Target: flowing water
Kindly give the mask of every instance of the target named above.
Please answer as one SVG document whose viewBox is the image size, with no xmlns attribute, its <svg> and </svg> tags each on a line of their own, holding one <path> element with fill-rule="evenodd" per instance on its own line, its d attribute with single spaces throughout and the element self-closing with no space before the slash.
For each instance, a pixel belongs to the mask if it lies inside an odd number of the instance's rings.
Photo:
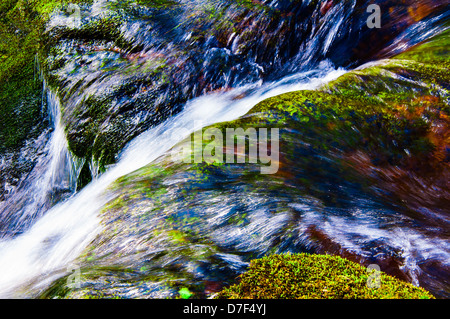
<svg viewBox="0 0 450 319">
<path fill-rule="evenodd" d="M 108 186 L 119 177 L 139 169 L 167 151 L 178 142 L 184 139 L 187 135 L 170 134 L 182 130 L 190 133 L 206 125 L 235 119 L 249 111 L 255 104 L 269 97 L 286 92 L 304 89 L 313 89 L 345 73 L 345 70 L 336 70 L 325 61 L 320 69 L 290 76 L 278 82 L 267 84 L 257 84 L 236 89 L 229 92 L 206 95 L 188 102 L 181 113 L 134 139 L 124 151 L 118 163 L 71 198 L 58 204 L 47 212 L 26 232 L 11 239 L 3 239 L 0 243 L 0 271 L 2 275 L 0 279 L 0 297 L 20 297 L 20 287 L 27 283 L 37 281 L 36 288 L 55 279 L 50 276 L 44 283 L 37 280 L 40 276 L 54 272 L 60 277 L 63 269 L 84 250 L 87 244 L 91 242 L 100 229 L 97 213 L 111 198 L 103 196 Z M 56 154 L 65 153 L 65 143 L 60 143 Z M 50 141 L 51 145 L 58 139 L 58 130 L 55 130 L 54 135 Z M 235 100 L 236 96 L 247 94 L 245 98 Z M 55 175 L 50 172 L 49 177 L 55 179 Z M 55 166 L 49 165 L 48 170 L 52 170 Z"/>
<path fill-rule="evenodd" d="M 70 153 L 67 147 L 67 141 L 61 121 L 60 106 L 56 95 L 44 89 L 46 95 L 48 108 L 47 112 L 53 125 L 53 131 L 49 140 L 39 160 L 24 182 L 0 209 L 0 214 L 2 218 L 0 226 L 0 238 L 7 239 L 21 233 L 29 227 L 35 219 L 43 215 L 53 204 L 66 197 L 68 197 L 76 190 L 76 180 L 79 172 L 80 164 Z"/>
<path fill-rule="evenodd" d="M 180 112 L 137 136 L 124 148 L 115 164 L 110 166 L 105 173 L 98 175 L 95 162 L 90 163 L 93 181 L 77 192 L 76 180 L 84 163 L 69 153 L 60 112 L 61 107 L 57 92 L 46 91 L 53 130 L 41 159 L 24 182 L 0 209 L 0 298 L 29 297 L 69 272 L 68 268 L 102 230 L 98 214 L 118 193 L 108 192 L 108 187 L 119 178 L 135 171 L 153 162 L 190 134 L 204 126 L 236 119 L 244 115 L 257 103 L 272 96 L 292 91 L 314 89 L 346 73 L 344 69 L 336 67 L 325 58 L 331 52 L 334 45 L 345 38 L 345 34 L 351 32 L 351 26 L 347 23 L 356 5 L 356 1 L 348 1 L 329 10 L 321 22 L 313 25 L 311 32 L 287 63 L 281 62 L 277 53 L 269 63 L 280 74 L 290 74 L 269 82 L 260 75 L 262 67 L 255 62 L 258 53 L 248 58 L 252 73 L 243 68 L 233 83 L 232 69 L 218 80 L 214 74 L 215 62 L 218 56 L 228 61 L 238 50 L 239 37 L 230 36 L 230 49 L 205 49 L 206 62 L 202 65 L 209 69 L 204 73 L 229 90 L 203 94 L 186 102 Z M 388 254 L 390 248 L 404 259 L 403 267 L 413 283 L 418 284 L 419 262 L 428 258 L 439 262 L 441 267 L 448 267 L 450 252 L 445 236 L 440 234 L 427 237 L 413 219 L 384 207 L 374 209 L 377 205 L 372 199 L 358 196 L 355 190 L 349 190 L 354 196 L 351 201 L 351 209 L 346 210 L 322 208 L 306 198 L 290 198 L 289 208 L 301 215 L 301 222 L 290 228 L 295 239 L 282 237 L 287 251 L 294 247 L 312 248 L 311 234 L 322 236 L 364 257 L 369 253 Z M 284 200 L 276 194 L 271 199 L 243 194 L 235 195 L 219 194 L 212 200 L 205 191 L 205 198 L 211 205 L 206 210 L 212 240 L 218 243 L 227 241 L 229 246 L 238 252 L 255 251 L 266 253 L 292 215 L 287 211 L 274 217 L 269 214 L 266 206 L 268 201 Z M 407 29 L 384 51 L 384 55 L 397 53 L 445 29 L 437 22 L 448 19 L 447 12 L 434 18 L 425 20 Z M 65 83 L 72 88 L 76 86 L 85 89 L 80 95 L 104 90 L 105 82 L 121 82 L 120 73 L 104 78 L 98 69 L 88 75 L 66 68 L 69 80 Z M 248 206 L 250 223 L 244 227 L 221 226 L 228 222 L 230 209 L 237 203 Z M 127 30 L 127 37 L 146 41 L 145 27 L 137 22 Z M 90 16 L 100 15 L 107 1 L 95 1 Z M 231 260 L 230 264 L 242 262 L 233 254 L 221 254 L 222 258 Z M 188 42 L 191 33 L 183 33 L 181 38 Z M 77 96 L 70 103 L 76 104 L 82 99 Z M 53 24 L 64 23 L 55 18 Z M 149 41 L 147 50 L 154 49 Z"/>
</svg>

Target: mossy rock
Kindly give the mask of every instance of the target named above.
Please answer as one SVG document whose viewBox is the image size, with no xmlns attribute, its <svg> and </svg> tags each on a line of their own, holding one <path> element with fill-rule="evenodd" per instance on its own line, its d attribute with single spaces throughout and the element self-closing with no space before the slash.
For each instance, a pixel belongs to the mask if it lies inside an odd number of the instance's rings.
<svg viewBox="0 0 450 319">
<path fill-rule="evenodd" d="M 100 168 L 115 163 L 120 150 L 135 136 L 180 111 L 186 101 L 207 92 L 255 82 L 263 78 L 278 77 L 294 70 L 275 70 L 298 55 L 297 49 L 308 45 L 309 37 L 317 24 L 319 7 L 319 1 L 302 2 L 297 1 L 274 4 L 247 0 L 225 1 L 207 1 L 188 5 L 174 0 L 122 0 L 105 2 L 106 10 L 102 15 L 91 16 L 87 7 L 81 11 L 82 21 L 80 27 L 74 28 L 56 23 L 48 28 L 42 39 L 46 48 L 42 63 L 48 86 L 58 89 L 70 152 L 78 157 L 99 162 Z M 353 9 L 351 3 L 334 1 L 334 5 L 344 3 L 349 13 L 348 22 L 340 33 L 349 35 L 350 42 L 344 38 L 334 41 L 326 56 L 312 54 L 315 60 L 335 57 L 337 63 L 347 64 L 361 58 L 350 49 L 359 42 L 368 42 L 356 27 L 362 16 L 364 0 L 358 0 L 358 9 Z M 383 30 L 378 40 L 371 39 L 370 43 L 377 44 L 370 50 L 365 50 L 363 61 L 387 40 L 402 30 L 389 31 Z M 38 12 L 48 12 L 47 6 L 40 6 Z M 319 43 L 326 32 L 317 33 Z M 353 37 L 353 33 L 358 33 L 358 39 Z M 189 33 L 189 41 L 184 38 Z"/>
<path fill-rule="evenodd" d="M 80 290 L 66 290 L 64 278 L 41 297 L 79 298 L 92 297 L 150 298 L 166 295 L 173 298 L 180 287 L 187 287 L 197 299 L 212 296 L 207 284 L 227 285 L 235 283 L 234 265 L 219 258 L 226 253 L 246 263 L 253 259 L 268 256 L 252 264 L 261 265 L 279 260 L 280 266 L 285 259 L 295 265 L 295 257 L 280 254 L 287 251 L 348 256 L 364 265 L 377 264 L 388 274 L 411 281 L 402 251 L 405 247 L 389 238 L 395 235 L 388 228 L 407 218 L 408 213 L 414 214 L 420 230 L 430 226 L 430 216 L 422 223 L 413 207 L 410 211 L 401 207 L 401 198 L 373 176 L 392 166 L 416 175 L 409 158 L 423 159 L 430 154 L 425 164 L 443 164 L 443 158 L 430 156 L 438 153 L 426 142 L 429 137 L 428 125 L 444 122 L 448 105 L 444 91 L 433 86 L 432 71 L 424 81 L 420 73 L 409 73 L 414 82 L 396 77 L 392 67 L 410 72 L 416 62 L 397 59 L 385 61 L 378 65 L 350 72 L 317 91 L 299 91 L 276 96 L 260 103 L 239 120 L 212 125 L 222 130 L 227 128 L 280 127 L 280 170 L 275 174 L 262 175 L 258 165 L 250 164 L 173 163 L 167 153 L 151 164 L 118 179 L 107 192 L 113 198 L 99 215 L 104 229 L 77 260 L 85 281 Z M 267 290 L 280 296 L 267 295 L 260 298 L 433 298 L 429 293 L 381 273 L 381 289 L 367 289 L 366 284 L 370 273 L 363 267 L 338 257 L 299 254 L 304 266 L 303 278 L 286 269 L 286 282 L 295 280 L 286 292 Z M 343 240 L 333 237 L 324 225 L 329 223 L 337 233 L 344 229 L 334 221 L 374 225 L 381 234 L 379 238 L 353 236 Z M 446 286 L 433 287 L 438 280 L 445 284 L 445 274 L 437 274 L 431 286 L 426 276 L 434 276 L 427 267 L 435 267 L 434 260 L 425 260 L 417 266 L 422 270 L 418 282 L 439 297 L 446 296 Z M 361 173 L 350 161 L 348 155 L 357 151 L 368 155 L 371 171 Z M 434 193 L 426 196 L 427 202 L 442 195 L 431 178 L 429 187 Z M 254 297 L 239 295 L 230 288 L 219 295 L 223 297 Z M 359 252 L 346 245 L 346 241 L 364 245 Z M 401 193 L 416 200 L 414 191 Z M 153 292 L 153 286 L 156 282 L 165 284 Z M 423 179 L 427 171 L 417 170 Z M 403 151 L 408 148 L 410 156 Z"/>
<path fill-rule="evenodd" d="M 27 138 L 36 137 L 42 130 L 45 119 L 44 114 L 41 110 L 43 85 L 39 72 L 36 57 L 41 45 L 40 40 L 45 23 L 54 9 L 58 6 L 72 2 L 77 3 L 84 2 L 77 0 L 72 1 L 64 0 L 56 0 L 52 1 L 42 0 L 27 1 L 23 0 L 5 0 L 0 3 L 0 111 L 2 115 L 0 119 L 0 153 L 6 149 L 18 149 Z"/>
<path fill-rule="evenodd" d="M 423 289 L 397 279 L 381 272 L 375 274 L 375 270 L 370 270 L 360 265 L 338 256 L 305 254 L 281 254 L 268 256 L 251 261 L 249 270 L 240 276 L 240 283 L 224 289 L 215 298 L 244 299 L 434 299 L 432 295 Z M 378 286 L 374 278 L 379 275 Z M 369 284 L 373 280 L 372 289 Z"/>
<path fill-rule="evenodd" d="M 288 149 L 295 153 L 299 147 L 288 148 L 283 142 L 289 132 L 285 132 L 288 127 L 312 149 L 340 161 L 342 165 L 351 167 L 367 179 L 369 187 L 386 201 L 418 211 L 426 207 L 437 212 L 445 212 L 445 198 L 448 198 L 448 192 L 444 186 L 448 175 L 449 151 L 448 147 L 450 106 L 449 101 L 450 93 L 449 89 L 450 81 L 447 64 L 449 30 L 390 60 L 383 60 L 371 65 L 351 71 L 315 91 L 302 91 L 286 93 L 264 100 L 257 105 L 244 117 L 234 122 L 222 123 L 214 127 L 280 127 L 282 139 L 281 148 L 287 153 L 280 168 L 298 166 L 300 159 L 290 162 Z M 399 177 L 391 181 L 390 174 Z M 416 184 L 417 179 L 421 181 L 421 185 Z"/>
</svg>

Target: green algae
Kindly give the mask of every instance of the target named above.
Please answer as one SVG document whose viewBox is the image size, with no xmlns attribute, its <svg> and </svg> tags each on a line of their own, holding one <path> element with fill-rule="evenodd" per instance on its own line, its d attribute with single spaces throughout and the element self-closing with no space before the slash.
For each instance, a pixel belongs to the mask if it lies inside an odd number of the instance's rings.
<svg viewBox="0 0 450 319">
<path fill-rule="evenodd" d="M 384 159 L 379 163 L 405 164 L 411 155 L 423 156 L 432 155 L 436 146 L 430 134 L 433 124 L 448 116 L 448 92 L 445 88 L 448 83 L 448 72 L 444 65 L 438 66 L 403 60 L 393 60 L 365 69 L 349 72 L 317 91 L 307 91 L 293 92 L 274 97 L 260 103 L 251 110 L 249 114 L 264 113 L 264 119 L 273 118 L 272 122 L 279 121 L 285 125 L 301 126 L 302 131 L 314 130 L 321 138 L 316 138 L 316 143 L 325 139 L 327 145 L 336 145 L 339 150 L 361 149 L 372 155 Z M 423 45 L 426 47 L 439 48 L 445 44 L 445 34 Z M 420 46 L 409 53 L 408 58 L 419 56 L 424 49 Z M 411 81 L 404 77 L 408 74 L 412 77 Z M 440 56 L 445 50 L 437 50 Z M 431 57 L 424 60 L 419 58 L 420 61 L 430 61 Z M 440 87 L 436 88 L 435 83 L 441 83 Z M 399 59 L 407 57 L 400 54 Z M 242 121 L 237 125 L 243 125 Z"/>
<path fill-rule="evenodd" d="M 0 119 L 0 152 L 6 148 L 14 148 L 20 146 L 29 136 L 33 128 L 42 121 L 41 110 L 42 81 L 35 79 L 35 69 L 34 64 L 37 47 L 37 32 L 27 20 L 31 13 L 18 10 L 18 1 L 6 1 L 0 9 L 0 51 L 1 55 L 0 64 L 0 111 L 2 115 Z"/>
<path fill-rule="evenodd" d="M 129 296 L 121 287 L 136 288 L 143 282 L 162 282 L 174 298 L 183 287 L 194 292 L 194 296 L 201 296 L 201 284 L 195 287 L 193 275 L 180 266 L 188 262 L 203 262 L 222 249 L 209 241 L 199 214 L 191 216 L 190 209 L 206 210 L 208 203 L 203 203 L 200 195 L 209 192 L 218 196 L 229 187 L 237 193 L 248 191 L 254 195 L 280 193 L 279 185 L 283 183 L 290 186 L 291 178 L 298 181 L 289 196 L 307 194 L 322 200 L 323 204 L 338 206 L 343 196 L 332 188 L 333 180 L 323 190 L 318 187 L 320 181 L 334 174 L 336 186 L 344 179 L 351 182 L 354 175 L 343 162 L 331 165 L 327 162 L 320 163 L 317 156 L 330 157 L 360 150 L 367 153 L 375 166 L 397 165 L 409 169 L 411 158 L 416 158 L 428 165 L 435 154 L 438 142 L 430 136 L 433 123 L 443 120 L 448 113 L 448 93 L 441 88 L 449 81 L 443 65 L 431 65 L 432 58 L 421 59 L 422 54 L 414 55 L 420 46 L 410 51 L 408 57 L 385 61 L 378 65 L 350 72 L 316 91 L 304 91 L 288 93 L 268 99 L 260 103 L 240 120 L 212 125 L 224 132 L 227 127 L 280 127 L 282 140 L 280 149 L 285 153 L 282 170 L 274 176 L 262 176 L 253 165 L 216 165 L 211 163 L 189 164 L 174 164 L 168 160 L 147 166 L 116 181 L 108 192 L 119 194 L 104 209 L 100 215 L 105 228 L 80 259 L 84 266 L 86 286 L 80 291 L 49 292 L 44 296 L 116 298 Z M 224 290 L 219 296 L 229 298 L 434 298 L 426 291 L 381 273 L 381 289 L 369 289 L 366 285 L 369 275 L 365 268 L 338 257 L 318 255 L 274 255 L 252 262 L 253 268 L 241 277 L 241 283 Z M 245 226 L 248 222 L 248 211 L 231 213 L 227 224 Z M 128 252 L 119 244 L 130 239 L 143 250 Z M 161 251 L 145 253 L 155 242 L 165 246 Z M 276 213 L 286 207 L 274 205 L 273 209 Z M 277 247 L 271 247 L 266 254 L 277 253 Z M 233 180 L 226 174 L 231 172 L 238 176 Z M 314 172 L 314 176 L 305 175 L 303 171 Z M 237 187 L 248 182 L 250 187 Z M 175 204 L 186 202 L 180 207 Z M 192 285 L 185 285 L 187 279 Z M 405 79 L 406 74 L 413 80 Z M 364 187 L 363 181 L 356 179 Z"/>
<path fill-rule="evenodd" d="M 240 282 L 221 291 L 215 298 L 222 299 L 434 299 L 432 295 L 423 289 L 397 279 L 382 272 L 378 273 L 379 279 L 379 287 L 370 288 L 367 284 L 373 273 L 368 271 L 365 267 L 347 260 L 338 256 L 301 254 L 281 254 L 268 256 L 251 261 L 249 270 L 240 276 Z"/>
<path fill-rule="evenodd" d="M 0 8 L 0 111 L 2 115 L 0 119 L 0 135 L 1 139 L 0 150 L 19 147 L 26 139 L 35 135 L 45 126 L 42 108 L 42 80 L 40 76 L 41 70 L 37 69 L 36 59 L 41 47 L 41 35 L 46 21 L 55 8 L 70 2 L 65 0 L 49 1 L 36 0 L 32 1 L 14 0 L 2 1 Z M 69 1 L 73 3 L 82 1 Z"/>
<path fill-rule="evenodd" d="M 450 63 L 448 57 L 450 53 L 450 31 L 448 30 L 436 36 L 432 39 L 426 41 L 412 48 L 405 52 L 393 57 L 393 59 L 407 60 L 411 60 L 417 62 L 431 64 L 437 66 L 444 67 L 448 70 Z"/>
</svg>

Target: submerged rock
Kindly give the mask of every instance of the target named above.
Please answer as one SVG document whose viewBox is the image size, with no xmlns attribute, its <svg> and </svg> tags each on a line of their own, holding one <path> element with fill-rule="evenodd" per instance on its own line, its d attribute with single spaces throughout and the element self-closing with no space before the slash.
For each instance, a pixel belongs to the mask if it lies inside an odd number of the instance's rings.
<svg viewBox="0 0 450 319">
<path fill-rule="evenodd" d="M 78 17 L 67 12 L 65 7 L 48 22 L 45 34 L 44 49 L 41 55 L 46 76 L 50 85 L 60 95 L 70 150 L 78 157 L 87 159 L 82 185 L 90 181 L 88 162 L 103 172 L 106 165 L 114 163 L 122 147 L 135 136 L 180 111 L 186 101 L 202 94 L 268 79 L 272 80 L 293 72 L 309 68 L 325 59 L 329 59 L 337 65 L 355 65 L 367 61 L 392 42 L 395 37 L 417 22 L 411 18 L 412 13 L 407 10 L 413 3 L 383 5 L 383 28 L 370 30 L 366 25 L 368 1 L 334 1 L 324 13 L 318 1 L 228 1 L 218 0 L 198 1 L 121 1 L 95 1 L 91 4 L 80 4 Z M 431 28 L 437 25 L 445 8 L 441 1 L 425 1 L 426 9 L 420 9 L 414 17 Z M 413 29 L 408 35 L 413 39 L 421 34 Z M 96 176 L 97 172 L 90 171 L 90 175 Z"/>
<path fill-rule="evenodd" d="M 225 134 L 227 128 L 278 128 L 280 133 L 278 171 L 273 174 L 261 174 L 261 163 L 185 162 L 177 160 L 168 153 L 149 165 L 117 180 L 107 193 L 113 198 L 100 214 L 103 230 L 76 262 L 80 269 L 80 289 L 66 286 L 68 277 L 63 277 L 43 293 L 42 297 L 88 298 L 134 298 L 177 297 L 182 289 L 188 288 L 194 297 L 207 297 L 236 281 L 236 276 L 244 272 L 252 259 L 285 252 L 305 252 L 337 255 L 364 265 L 378 264 L 383 272 L 425 288 L 438 297 L 448 297 L 449 289 L 447 282 L 449 252 L 447 243 L 448 223 L 448 118 L 449 114 L 448 31 L 401 55 L 352 71 L 316 91 L 298 91 L 277 96 L 261 102 L 242 118 L 203 129 L 214 129 Z M 203 140 L 203 146 L 220 145 L 218 141 Z M 183 148 L 186 144 L 181 142 L 173 151 Z"/>
</svg>

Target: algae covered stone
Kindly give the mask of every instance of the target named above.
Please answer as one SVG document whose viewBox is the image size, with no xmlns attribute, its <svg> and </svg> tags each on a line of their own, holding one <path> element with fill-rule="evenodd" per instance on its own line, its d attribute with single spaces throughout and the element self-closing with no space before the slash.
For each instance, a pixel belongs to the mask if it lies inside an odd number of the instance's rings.
<svg viewBox="0 0 450 319">
<path fill-rule="evenodd" d="M 358 264 L 338 256 L 303 254 L 278 254 L 253 260 L 250 264 L 249 270 L 240 276 L 240 283 L 225 289 L 216 296 L 216 298 L 244 299 L 248 298 L 255 299 L 305 299 L 345 299 L 349 298 L 368 299 L 430 299 L 434 298 L 431 294 L 424 290 L 380 272 L 377 274 Z M 372 276 L 379 276 L 379 285 L 368 286 Z"/>
<path fill-rule="evenodd" d="M 381 288 L 375 289 L 365 287 L 370 274 L 364 267 L 337 257 L 318 255 L 273 255 L 288 252 L 303 252 L 344 256 L 363 265 L 377 264 L 386 274 L 421 285 L 438 297 L 449 296 L 445 270 L 435 271 L 437 265 L 445 269 L 440 254 L 446 249 L 445 226 L 439 220 L 443 192 L 440 181 L 447 175 L 445 149 L 440 146 L 448 129 L 448 97 L 445 76 L 434 81 L 431 72 L 424 78 L 422 72 L 411 72 L 413 67 L 420 64 L 428 68 L 430 64 L 403 59 L 392 59 L 365 68 L 352 71 L 316 91 L 301 91 L 284 94 L 262 101 L 245 116 L 238 120 L 212 125 L 224 132 L 227 128 L 280 127 L 280 164 L 278 173 L 270 175 L 260 174 L 260 166 L 250 163 L 225 163 L 221 165 L 206 163 L 174 163 L 168 153 L 146 166 L 117 180 L 107 192 L 111 199 L 99 215 L 104 229 L 77 260 L 82 272 L 82 289 L 67 291 L 63 289 L 66 278 L 57 283 L 42 296 L 67 298 L 100 297 L 176 298 L 183 287 L 192 292 L 194 298 L 210 297 L 220 286 L 233 284 L 250 260 L 268 256 L 251 264 L 258 270 L 242 276 L 249 279 L 249 287 L 263 282 L 264 278 L 278 278 L 279 285 L 244 293 L 240 287 L 226 289 L 220 296 L 226 297 L 331 298 L 432 298 L 427 292 L 381 273 Z M 434 231 L 433 245 L 423 249 L 429 238 L 427 231 Z M 415 256 L 418 264 L 411 264 L 411 255 Z"/>
</svg>

